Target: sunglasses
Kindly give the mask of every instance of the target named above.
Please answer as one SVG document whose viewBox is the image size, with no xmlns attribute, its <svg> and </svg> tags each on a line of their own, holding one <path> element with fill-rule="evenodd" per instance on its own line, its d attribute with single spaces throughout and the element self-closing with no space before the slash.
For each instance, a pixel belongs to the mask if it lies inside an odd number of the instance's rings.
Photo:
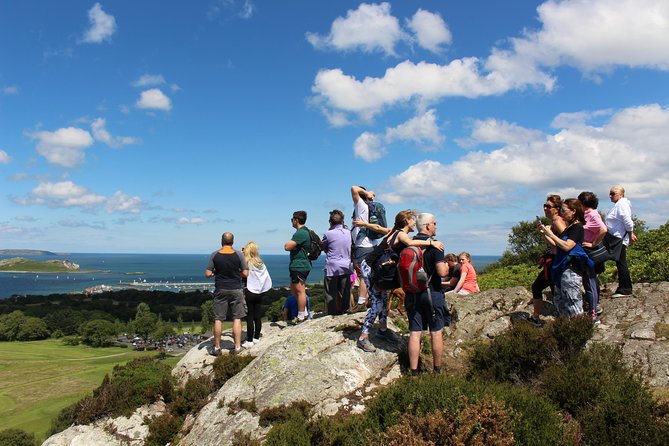
<svg viewBox="0 0 669 446">
<path fill-rule="evenodd" d="M 544 204 L 543 207 L 545 209 L 551 209 L 555 207 L 550 205 Z"/>
</svg>

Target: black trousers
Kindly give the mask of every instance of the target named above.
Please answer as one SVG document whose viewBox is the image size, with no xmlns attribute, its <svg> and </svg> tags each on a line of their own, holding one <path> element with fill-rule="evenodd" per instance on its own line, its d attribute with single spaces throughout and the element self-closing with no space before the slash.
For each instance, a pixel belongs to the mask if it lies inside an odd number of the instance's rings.
<svg viewBox="0 0 669 446">
<path fill-rule="evenodd" d="M 341 275 L 325 277 L 324 282 L 326 307 L 327 307 L 327 315 L 341 315 L 348 311 L 349 308 L 351 287 L 350 274 Z"/>
<path fill-rule="evenodd" d="M 621 254 L 619 259 L 616 263 L 618 274 L 618 288 L 615 293 L 626 294 L 632 294 L 632 283 L 628 266 L 626 256 L 626 248 L 627 248 L 624 244 L 622 247 Z"/>
<path fill-rule="evenodd" d="M 260 337 L 262 326 L 262 319 L 263 313 L 261 305 L 263 298 L 267 293 L 256 294 L 244 289 L 247 308 L 247 315 L 246 319 L 247 325 L 247 340 L 252 343 L 254 339 L 259 339 Z"/>
</svg>

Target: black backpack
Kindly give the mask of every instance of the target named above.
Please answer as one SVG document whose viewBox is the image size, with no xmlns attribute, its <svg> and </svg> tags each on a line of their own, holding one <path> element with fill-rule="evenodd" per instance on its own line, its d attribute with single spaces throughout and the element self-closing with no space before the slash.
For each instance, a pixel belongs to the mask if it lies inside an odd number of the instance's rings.
<svg viewBox="0 0 669 446">
<path fill-rule="evenodd" d="M 399 234 L 398 230 L 390 237 L 386 237 L 366 259 L 371 268 L 371 280 L 377 290 L 391 290 L 400 287 L 400 280 L 398 270 L 399 256 L 392 248 L 396 239 Z"/>
<path fill-rule="evenodd" d="M 310 243 L 308 247 L 305 251 L 305 253 L 310 261 L 316 260 L 322 254 L 321 241 L 319 235 L 312 230 L 305 227 L 304 227 L 309 233 L 310 239 Z"/>
</svg>

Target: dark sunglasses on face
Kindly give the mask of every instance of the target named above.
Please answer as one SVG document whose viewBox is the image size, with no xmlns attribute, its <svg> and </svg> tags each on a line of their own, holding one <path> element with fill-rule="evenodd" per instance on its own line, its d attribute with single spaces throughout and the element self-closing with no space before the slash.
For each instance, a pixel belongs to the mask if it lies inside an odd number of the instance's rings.
<svg viewBox="0 0 669 446">
<path fill-rule="evenodd" d="M 550 205 L 544 204 L 543 207 L 545 209 L 551 209 L 555 207 Z"/>
</svg>

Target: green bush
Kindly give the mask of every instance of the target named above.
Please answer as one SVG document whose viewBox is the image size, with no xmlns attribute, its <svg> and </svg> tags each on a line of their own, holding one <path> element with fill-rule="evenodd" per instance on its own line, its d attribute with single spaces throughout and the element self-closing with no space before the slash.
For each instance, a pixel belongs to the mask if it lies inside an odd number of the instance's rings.
<svg viewBox="0 0 669 446">
<path fill-rule="evenodd" d="M 547 368 L 542 376 L 543 388 L 546 395 L 571 414 L 580 422 L 585 442 L 590 445 L 624 444 L 629 445 L 665 445 L 669 436 L 669 420 L 660 418 L 658 406 L 640 374 L 630 370 L 624 365 L 622 351 L 613 347 L 596 344 L 590 349 L 565 364 L 557 364 Z"/>
<path fill-rule="evenodd" d="M 186 383 L 182 389 L 175 391 L 175 396 L 168 406 L 170 412 L 176 415 L 184 416 L 189 413 L 196 413 L 207 403 L 209 395 L 217 389 L 214 387 L 213 380 L 208 376 L 203 376 L 196 378 L 190 378 Z"/>
<path fill-rule="evenodd" d="M 536 265 L 520 264 L 522 265 L 515 265 L 503 266 L 492 268 L 488 267 L 478 274 L 477 279 L 481 291 L 493 289 L 503 289 L 516 286 L 521 286 L 530 289 L 533 282 L 536 278 L 539 271 Z"/>
<path fill-rule="evenodd" d="M 537 328 L 523 321 L 516 323 L 507 331 L 488 343 L 479 343 L 474 346 L 470 361 L 469 376 L 487 380 L 515 382 L 527 382 L 537 377 L 548 363 L 552 361 L 563 361 L 571 358 L 585 347 L 587 340 L 591 338 L 593 330 L 592 320 L 583 317 L 571 318 L 559 318 L 541 328 Z"/>
<path fill-rule="evenodd" d="M 226 381 L 238 373 L 256 357 L 248 355 L 235 355 L 229 354 L 218 357 L 213 364 L 214 378 L 213 380 L 215 388 L 219 388 L 223 386 Z"/>
<path fill-rule="evenodd" d="M 101 385 L 93 391 L 93 395 L 85 397 L 76 404 L 72 419 L 75 424 L 87 424 L 104 416 L 128 416 L 137 408 L 145 404 L 153 403 L 159 396 L 163 396 L 168 401 L 172 399 L 173 385 L 171 374 L 171 368 L 148 357 L 140 357 L 122 366 L 118 365 L 114 367 L 111 377 L 106 375 Z M 72 409 L 67 407 L 59 416 L 61 425 L 67 422 L 67 415 Z"/>
<path fill-rule="evenodd" d="M 35 446 L 38 444 L 37 441 L 33 435 L 19 429 L 7 429 L 0 431 L 0 446 Z"/>
<path fill-rule="evenodd" d="M 82 342 L 79 336 L 65 336 L 61 338 L 61 342 L 65 345 L 74 346 L 78 345 Z"/>
<path fill-rule="evenodd" d="M 55 434 L 63 431 L 67 429 L 74 424 L 75 416 L 78 409 L 78 403 L 75 403 L 68 406 L 61 410 L 57 416 L 51 422 L 51 426 L 47 432 L 47 436 L 51 436 Z"/>
<path fill-rule="evenodd" d="M 148 424 L 149 434 L 144 443 L 145 446 L 163 446 L 171 442 L 179 432 L 183 423 L 183 417 L 175 416 L 168 412 L 150 420 Z"/>
</svg>

